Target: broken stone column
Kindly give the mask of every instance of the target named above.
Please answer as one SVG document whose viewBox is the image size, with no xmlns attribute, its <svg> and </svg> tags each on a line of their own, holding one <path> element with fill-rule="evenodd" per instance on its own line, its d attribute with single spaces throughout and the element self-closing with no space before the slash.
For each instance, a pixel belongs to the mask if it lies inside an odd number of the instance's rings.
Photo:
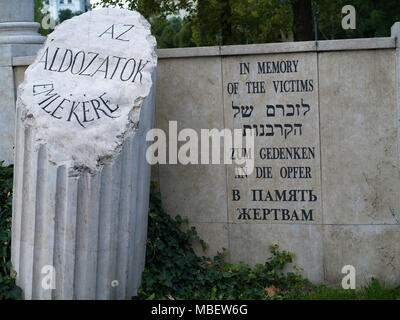
<svg viewBox="0 0 400 320">
<path fill-rule="evenodd" d="M 24 299 L 126 299 L 136 294 L 144 267 L 150 178 L 150 166 L 144 156 L 149 143 L 145 140 L 146 132 L 152 128 L 157 57 L 155 52 L 156 42 L 150 31 L 150 25 L 139 13 L 120 9 L 100 9 L 72 18 L 59 25 L 47 39 L 32 65 L 26 70 L 24 82 L 19 86 L 17 106 L 15 166 L 12 242 L 12 264 L 17 273 L 17 283 L 23 290 Z"/>
</svg>

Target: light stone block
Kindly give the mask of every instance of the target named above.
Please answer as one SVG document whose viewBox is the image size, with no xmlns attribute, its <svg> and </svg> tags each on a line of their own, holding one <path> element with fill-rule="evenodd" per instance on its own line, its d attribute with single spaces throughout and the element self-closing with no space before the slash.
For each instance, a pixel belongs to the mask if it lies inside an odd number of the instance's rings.
<svg viewBox="0 0 400 320">
<path fill-rule="evenodd" d="M 193 56 L 200 57 L 215 56 L 219 56 L 220 54 L 220 47 L 214 46 L 209 46 L 207 47 L 201 47 L 179 48 L 174 48 L 162 49 L 158 50 L 158 54 L 160 59 L 174 58 L 193 57 Z"/>
<path fill-rule="evenodd" d="M 230 246 L 230 260 L 234 263 L 244 262 L 252 265 L 265 263 L 271 255 L 269 246 L 273 244 L 279 244 L 279 250 L 286 250 L 296 254 L 292 264 L 287 265 L 286 271 L 292 270 L 293 265 L 303 269 L 302 274 L 310 280 L 316 283 L 324 283 L 324 263 L 323 265 L 324 254 L 322 236 L 322 228 L 320 225 L 278 224 L 268 224 L 258 223 L 256 224 L 229 224 Z"/>
<path fill-rule="evenodd" d="M 34 56 L 23 56 L 19 57 L 14 57 L 12 60 L 12 65 L 15 67 L 19 67 L 23 66 L 27 67 L 28 66 L 34 62 L 35 58 Z"/>
<path fill-rule="evenodd" d="M 390 50 L 378 50 L 374 51 L 355 51 L 343 53 L 333 52 L 319 54 L 319 72 L 321 127 L 321 148 L 323 207 L 323 223 L 328 224 L 398 224 L 400 220 L 399 211 L 399 188 L 397 130 L 397 112 L 395 83 L 396 79 L 395 60 L 394 52 Z"/>
<path fill-rule="evenodd" d="M 17 67 L 14 67 L 14 71 L 15 85 L 17 87 L 24 81 L 24 77 L 27 66 L 21 66 Z"/>
<path fill-rule="evenodd" d="M 169 131 L 169 121 L 177 121 L 177 131 L 187 128 L 193 129 L 200 135 L 200 129 L 223 129 L 223 106 L 221 92 L 221 65 L 219 59 L 211 58 L 175 59 L 161 60 L 158 66 L 157 92 L 160 92 L 156 101 L 156 118 L 155 127 L 164 130 L 167 135 L 167 144 Z M 184 217 L 188 217 L 190 222 L 226 222 L 226 182 L 225 167 L 221 165 L 199 165 L 165 164 L 159 166 L 160 191 L 166 211 L 173 216 L 178 214 Z"/>
<path fill-rule="evenodd" d="M 230 222 L 241 223 L 321 223 L 321 196 L 319 148 L 319 120 L 317 58 L 316 52 L 297 54 L 258 55 L 223 58 L 224 100 L 225 127 L 231 129 L 254 129 L 256 134 L 254 149 L 255 168 L 249 176 L 237 174 L 235 164 L 227 165 L 228 216 Z M 271 173 L 264 176 L 258 175 L 262 168 L 270 168 Z M 235 83 L 238 87 L 237 91 L 231 93 L 228 86 Z M 268 72 L 274 70 L 271 62 L 279 64 L 279 72 Z M 235 151 L 234 158 L 243 158 L 243 155 Z M 276 192 L 283 196 L 279 200 Z M 239 192 L 240 199 L 235 195 Z M 246 145 L 246 151 L 251 150 Z M 291 156 L 285 150 L 289 149 Z M 258 86 L 254 90 L 254 83 Z M 247 64 L 248 70 L 244 69 Z M 281 148 L 284 152 L 280 153 Z"/>
<path fill-rule="evenodd" d="M 375 50 L 380 49 L 392 49 L 396 47 L 396 42 L 394 37 L 384 37 L 380 38 L 366 38 L 338 40 L 329 40 L 317 41 L 317 52 L 328 51 L 340 51 L 349 50 L 353 51 L 358 50 L 366 50 L 371 49 Z"/>
<path fill-rule="evenodd" d="M 316 41 L 309 41 L 303 42 L 288 42 L 276 43 L 254 44 L 243 45 L 221 46 L 221 55 L 226 56 L 244 55 L 263 54 L 270 54 L 275 53 L 279 54 L 283 53 L 304 52 L 311 52 L 316 50 Z"/>
<path fill-rule="evenodd" d="M 337 287 L 339 287 L 343 278 L 346 274 L 341 274 L 342 268 L 346 265 L 350 265 L 354 266 L 356 273 L 356 287 L 359 288 L 369 282 L 372 277 L 392 285 L 398 285 L 400 274 L 399 258 L 400 254 L 400 227 L 397 225 L 324 225 L 324 263 L 326 282 Z"/>
</svg>

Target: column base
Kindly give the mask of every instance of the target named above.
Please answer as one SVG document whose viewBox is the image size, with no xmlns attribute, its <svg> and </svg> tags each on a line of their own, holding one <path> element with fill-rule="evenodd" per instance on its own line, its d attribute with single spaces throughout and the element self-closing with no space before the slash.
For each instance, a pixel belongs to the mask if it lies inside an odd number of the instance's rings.
<svg viewBox="0 0 400 320">
<path fill-rule="evenodd" d="M 46 38 L 40 35 L 37 31 L 39 27 L 39 23 L 33 22 L 8 22 L 4 23 L 0 23 L 0 44 L 43 44 Z"/>
</svg>

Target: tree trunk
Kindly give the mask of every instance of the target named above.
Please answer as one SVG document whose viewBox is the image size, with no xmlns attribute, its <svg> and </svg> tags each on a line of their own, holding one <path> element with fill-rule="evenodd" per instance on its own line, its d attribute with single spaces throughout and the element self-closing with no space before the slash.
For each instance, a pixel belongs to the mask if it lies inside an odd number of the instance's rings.
<svg viewBox="0 0 400 320">
<path fill-rule="evenodd" d="M 232 24 L 232 11 L 230 3 L 230 0 L 221 0 L 221 24 L 222 44 L 224 45 L 228 45 L 233 43 Z"/>
<path fill-rule="evenodd" d="M 294 41 L 306 41 L 313 40 L 313 21 L 311 0 L 292 0 L 293 18 L 293 25 Z"/>
<path fill-rule="evenodd" d="M 202 1 L 198 1 L 197 8 L 198 12 L 197 15 L 199 30 L 199 45 L 201 46 L 206 45 L 206 29 L 205 31 L 206 25 L 205 21 L 206 13 L 206 5 L 205 0 L 200 0 Z"/>
</svg>

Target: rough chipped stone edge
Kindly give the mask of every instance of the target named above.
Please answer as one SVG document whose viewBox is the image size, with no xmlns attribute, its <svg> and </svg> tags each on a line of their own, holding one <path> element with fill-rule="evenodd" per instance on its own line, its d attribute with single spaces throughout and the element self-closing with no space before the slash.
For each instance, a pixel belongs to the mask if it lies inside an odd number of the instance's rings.
<svg viewBox="0 0 400 320">
<path fill-rule="evenodd" d="M 109 164 L 114 161 L 121 152 L 123 144 L 127 138 L 135 134 L 138 128 L 138 122 L 131 121 L 131 115 L 132 111 L 138 108 L 142 109 L 144 100 L 150 95 L 152 87 L 154 86 L 152 75 L 150 78 L 150 85 L 144 93 L 136 98 L 130 111 L 128 116 L 129 122 L 126 126 L 124 131 L 120 135 L 116 136 L 116 146 L 110 153 L 110 154 L 99 156 L 96 163 L 96 167 L 94 170 L 81 164 L 76 163 L 68 169 L 68 177 L 79 177 L 83 172 L 87 172 L 92 175 L 97 173 L 105 164 Z M 44 51 L 48 36 L 42 47 L 38 52 L 36 56 L 17 57 L 24 62 L 30 62 L 24 74 L 32 69 L 32 65 L 36 60 L 40 59 L 40 54 Z M 157 44 L 155 37 L 150 33 L 145 37 L 150 43 L 154 41 L 155 45 L 152 55 L 155 60 L 155 66 L 150 70 L 150 74 L 154 73 L 158 65 Z M 28 109 L 24 108 L 21 112 L 21 118 L 19 119 L 25 128 L 34 126 L 34 120 L 30 121 L 29 117 L 26 113 Z M 16 107 L 25 105 L 21 99 L 23 88 L 27 82 L 24 76 L 24 81 L 20 83 L 17 89 L 17 96 Z M 143 24 L 149 28 L 151 27 L 150 23 L 138 12 L 124 9 L 117 9 L 120 10 L 129 11 L 139 15 L 139 19 Z M 42 146 L 46 144 L 39 141 L 32 141 L 34 148 L 38 150 Z M 56 163 L 51 160 L 51 153 L 47 149 L 49 162 L 55 165 L 63 165 L 63 163 Z M 57 30 L 62 24 L 58 24 L 55 28 L 53 32 Z M 69 19 L 79 19 L 79 15 Z M 109 10 L 109 8 L 105 8 L 104 10 Z M 13 60 L 13 66 L 15 66 Z"/>
</svg>

